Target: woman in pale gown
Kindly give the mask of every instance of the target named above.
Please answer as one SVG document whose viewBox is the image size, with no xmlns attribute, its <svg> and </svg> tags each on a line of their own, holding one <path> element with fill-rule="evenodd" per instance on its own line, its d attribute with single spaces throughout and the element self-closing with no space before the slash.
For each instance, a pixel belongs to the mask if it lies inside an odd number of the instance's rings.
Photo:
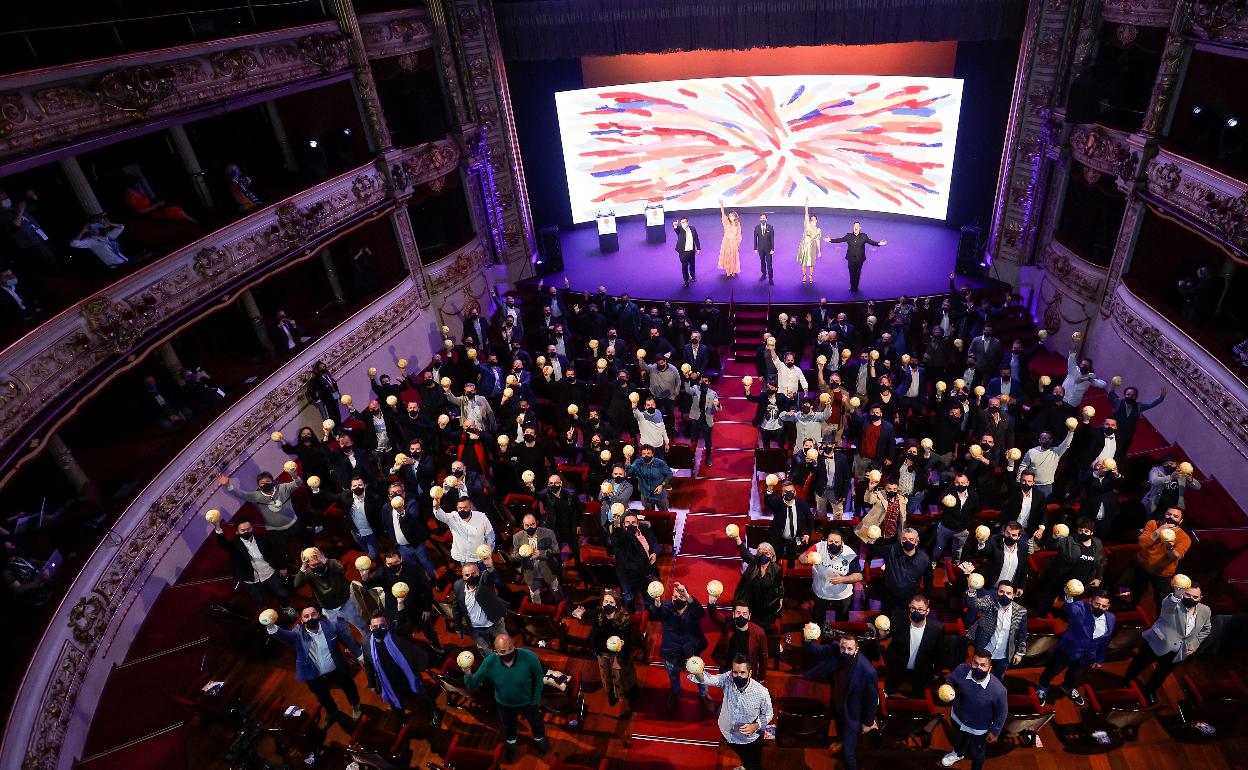
<svg viewBox="0 0 1248 770">
<path fill-rule="evenodd" d="M 737 211 L 725 213 L 722 199 L 720 204 L 723 232 L 717 268 L 723 269 L 727 277 L 732 278 L 740 273 L 740 246 L 742 239 L 742 230 Z"/>
<path fill-rule="evenodd" d="M 804 208 L 804 228 L 797 256 L 797 261 L 802 269 L 802 283 L 814 283 L 813 273 L 814 265 L 821 252 L 821 231 L 817 224 L 817 216 L 809 215 L 808 200 Z"/>
</svg>

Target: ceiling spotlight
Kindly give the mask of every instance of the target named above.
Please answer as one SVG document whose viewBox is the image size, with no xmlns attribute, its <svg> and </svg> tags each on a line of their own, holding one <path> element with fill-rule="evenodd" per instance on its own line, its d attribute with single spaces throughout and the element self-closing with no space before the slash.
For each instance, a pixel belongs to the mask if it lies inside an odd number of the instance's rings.
<svg viewBox="0 0 1248 770">
<path fill-rule="evenodd" d="M 308 145 L 311 149 L 316 149 L 318 146 L 318 142 L 315 140 L 309 140 Z"/>
<path fill-rule="evenodd" d="M 1197 105 L 1192 108 L 1192 115 L 1200 115 L 1203 111 L 1203 106 Z"/>
<path fill-rule="evenodd" d="M 1238 124 L 1238 117 L 1232 116 L 1227 118 L 1226 123 L 1227 128 L 1235 128 Z"/>
</svg>

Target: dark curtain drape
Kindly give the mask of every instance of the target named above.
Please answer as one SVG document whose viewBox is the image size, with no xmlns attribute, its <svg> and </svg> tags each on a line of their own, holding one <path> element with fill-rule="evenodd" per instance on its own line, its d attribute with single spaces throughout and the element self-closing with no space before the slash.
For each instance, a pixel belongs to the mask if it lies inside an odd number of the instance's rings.
<svg viewBox="0 0 1248 770">
<path fill-rule="evenodd" d="M 649 53 L 682 50 L 738 50 L 774 47 L 954 40 L 958 41 L 1013 39 L 1020 33 L 1026 9 L 1026 0 L 718 0 L 500 0 L 494 4 L 498 30 L 505 56 L 510 60 L 546 60 L 586 56 Z"/>
</svg>

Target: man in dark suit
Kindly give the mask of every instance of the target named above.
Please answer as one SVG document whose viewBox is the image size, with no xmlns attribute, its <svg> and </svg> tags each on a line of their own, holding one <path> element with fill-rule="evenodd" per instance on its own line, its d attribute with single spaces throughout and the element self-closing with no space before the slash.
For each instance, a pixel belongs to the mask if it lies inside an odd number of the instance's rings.
<svg viewBox="0 0 1248 770">
<path fill-rule="evenodd" d="M 635 511 L 627 511 L 621 522 L 621 526 L 614 531 L 612 545 L 617 575 L 623 595 L 625 606 L 629 611 L 640 611 L 644 601 L 643 594 L 648 585 L 658 574 L 657 566 L 658 545 L 648 524 L 642 524 Z"/>
<path fill-rule="evenodd" d="M 830 674 L 832 685 L 831 706 L 840 742 L 831 744 L 830 751 L 835 754 L 842 750 L 847 770 L 857 770 L 856 749 L 859 735 L 874 729 L 879 705 L 877 672 L 867 658 L 859 654 L 857 637 L 849 635 L 842 637 L 836 645 L 813 645 L 808 648 L 818 663 L 802 676 L 806 679 L 816 679 Z"/>
<path fill-rule="evenodd" d="M 352 476 L 361 475 L 369 485 L 375 485 L 380 479 L 380 470 L 375 457 L 370 451 L 356 446 L 353 438 L 348 435 L 341 435 L 339 439 L 339 451 L 330 453 L 330 460 L 335 480 L 343 487 L 347 486 Z"/>
<path fill-rule="evenodd" d="M 859 289 L 859 284 L 863 265 L 866 259 L 865 245 L 869 244 L 878 247 L 886 246 L 887 241 L 874 241 L 862 231 L 860 222 L 854 221 L 852 231 L 838 238 L 828 238 L 824 240 L 829 243 L 847 243 L 847 249 L 845 257 L 848 262 L 850 283 L 850 290 L 856 293 Z"/>
<path fill-rule="evenodd" d="M 851 473 L 849 461 L 845 453 L 836 451 L 835 443 L 825 443 L 818 461 L 810 490 L 815 494 L 817 512 L 821 514 L 832 512 L 838 519 L 843 512 L 848 492 Z"/>
<path fill-rule="evenodd" d="M 322 617 L 317 606 L 307 606 L 301 612 L 301 622 L 291 630 L 282 629 L 275 622 L 266 626 L 267 633 L 278 637 L 280 641 L 295 649 L 295 675 L 297 680 L 305 683 L 325 710 L 332 724 L 336 720 L 340 712 L 330 690 L 334 688 L 343 690 L 352 709 L 352 720 L 361 720 L 360 698 L 343 650 L 349 650 L 357 661 L 362 653 L 345 620 L 330 621 Z M 328 660 L 323 659 L 318 650 L 328 651 Z M 327 672 L 321 666 L 333 665 Z"/>
<path fill-rule="evenodd" d="M 922 698 L 930 684 L 944 648 L 944 626 L 938 619 L 930 615 L 930 603 L 926 596 L 919 594 L 913 597 L 905 611 L 897 611 L 891 618 L 890 634 L 893 639 L 885 650 L 885 681 L 884 692 L 890 696 L 895 695 L 904 683 L 909 682 L 911 697 Z"/>
<path fill-rule="evenodd" d="M 774 286 L 773 262 L 774 246 L 774 230 L 768 222 L 766 213 L 760 213 L 759 218 L 759 223 L 754 229 L 754 248 L 760 259 L 760 281 L 766 280 Z"/>
<path fill-rule="evenodd" d="M 708 599 L 707 610 L 712 619 L 722 631 L 712 653 L 712 658 L 721 669 L 729 669 L 734 655 L 741 654 L 749 661 L 753 677 L 764 683 L 767 670 L 768 646 L 767 634 L 763 627 L 752 621 L 750 607 L 744 602 L 732 602 L 731 615 L 719 611 L 717 604 L 718 596 L 712 594 Z"/>
<path fill-rule="evenodd" d="M 691 336 L 691 341 L 683 347 L 680 358 L 682 363 L 689 364 L 693 372 L 700 373 L 705 372 L 710 360 L 710 348 L 702 343 L 700 332 L 694 332 Z"/>
<path fill-rule="evenodd" d="M 967 541 L 958 557 L 958 563 L 964 573 L 977 572 L 983 576 L 986 585 L 996 585 L 1002 581 L 1010 581 L 1015 587 L 1016 596 L 1021 595 L 1030 578 L 1028 551 L 1022 536 L 1022 527 L 1017 521 L 1009 521 L 1001 533 L 981 542 L 976 538 Z"/>
<path fill-rule="evenodd" d="M 359 547 L 366 550 L 371 560 L 378 562 L 380 555 L 380 534 L 385 531 L 385 520 L 384 511 L 388 509 L 388 503 L 379 492 L 375 491 L 362 473 L 356 472 L 346 477 L 349 481 L 335 499 L 342 511 L 346 527 Z"/>
<path fill-rule="evenodd" d="M 696 255 L 701 249 L 700 242 L 697 230 L 689 222 L 687 217 L 681 217 L 678 223 L 674 224 L 673 228 L 676 236 L 675 248 L 681 264 L 684 286 L 688 287 L 690 283 L 696 281 Z"/>
<path fill-rule="evenodd" d="M 432 585 L 417 564 L 405 562 L 400 552 L 396 550 L 387 550 L 384 554 L 384 565 L 378 570 L 360 570 L 361 580 L 367 589 L 381 588 L 384 595 L 383 609 L 389 619 L 405 617 L 410 627 L 419 627 L 435 650 L 440 647 L 434 623 Z M 394 596 L 393 589 L 398 582 L 407 585 L 409 593 L 404 597 Z"/>
<path fill-rule="evenodd" d="M 1001 341 L 992 335 L 993 328 L 991 324 L 985 324 L 981 334 L 973 338 L 968 347 L 968 353 L 974 356 L 975 366 L 979 380 L 985 382 L 989 380 L 994 372 L 998 371 L 997 366 L 1001 358 L 1002 350 Z"/>
<path fill-rule="evenodd" d="M 961 551 L 982 507 L 979 493 L 970 487 L 969 477 L 963 472 L 955 476 L 953 486 L 942 495 L 941 513 L 938 518 L 935 542 L 930 556 L 933 561 L 938 561 L 943 555 L 946 546 L 951 545 L 955 554 Z M 953 496 L 954 505 L 951 507 L 944 504 L 944 498 Z"/>
<path fill-rule="evenodd" d="M 1049 688 L 1054 678 L 1065 669 L 1065 676 L 1061 690 L 1066 693 L 1078 707 L 1085 706 L 1085 700 L 1077 689 L 1088 666 L 1098 669 L 1102 667 L 1116 624 L 1116 616 L 1109 611 L 1110 599 L 1105 589 L 1095 588 L 1086 593 L 1087 601 L 1079 601 L 1067 593 L 1064 605 L 1067 627 L 1039 678 L 1036 694 L 1042 706 L 1047 705 Z"/>
<path fill-rule="evenodd" d="M 479 352 L 488 352 L 490 330 L 487 322 L 480 314 L 479 307 L 473 306 L 468 311 L 462 323 L 464 339 L 470 337 L 476 341 Z"/>
<path fill-rule="evenodd" d="M 294 319 L 290 318 L 283 309 L 276 312 L 276 320 L 270 331 L 271 340 L 279 350 L 294 350 L 307 335 Z"/>
<path fill-rule="evenodd" d="M 247 591 L 258 609 L 265 607 L 265 591 L 272 593 L 279 603 L 282 611 L 287 617 L 293 618 L 298 613 L 290 606 L 289 595 L 284 580 L 286 571 L 280 550 L 264 535 L 257 534 L 251 522 L 244 519 L 237 524 L 234 538 L 227 538 L 219 521 L 215 526 L 216 543 L 229 554 L 232 575 Z"/>
<path fill-rule="evenodd" d="M 1112 414 L 1118 426 L 1115 458 L 1119 463 L 1123 462 L 1130 448 L 1141 414 L 1160 405 L 1166 397 L 1167 389 L 1162 387 L 1157 398 L 1147 403 L 1138 403 L 1138 389 L 1130 385 L 1123 392 L 1123 397 L 1119 398 L 1112 383 L 1106 392 L 1113 408 Z"/>
<path fill-rule="evenodd" d="M 1095 522 L 1095 533 L 1098 537 L 1105 538 L 1113 531 L 1114 522 L 1119 513 L 1118 492 L 1122 479 L 1115 465 L 1112 470 L 1099 462 L 1083 485 L 1083 495 L 1080 507 L 1080 513 Z"/>
<path fill-rule="evenodd" d="M 490 654 L 496 636 L 505 632 L 504 617 L 508 609 L 508 603 L 497 595 L 494 580 L 493 561 L 485 562 L 485 572 L 481 571 L 478 562 L 468 562 L 461 567 L 461 578 L 453 584 L 454 603 L 452 607 L 455 629 L 462 635 L 470 635 L 483 655 Z M 474 600 L 470 608 L 466 598 L 471 595 Z"/>
<path fill-rule="evenodd" d="M 1040 528 L 1048 529 L 1050 524 L 1047 506 L 1048 500 L 1040 490 L 1035 489 L 1035 473 L 1029 470 L 1022 473 L 1018 483 L 1009 494 L 1002 509 L 999 524 L 1003 527 L 1010 522 L 1015 521 L 1021 524 L 1023 536 L 1023 543 L 1027 544 L 1034 534 L 1044 535 Z"/>
<path fill-rule="evenodd" d="M 441 724 L 441 716 L 432 693 L 426 687 L 420 675 L 429 668 L 429 656 L 425 650 L 413 642 L 410 636 L 410 626 L 403 615 L 393 621 L 383 611 L 376 611 L 369 620 L 369 632 L 363 643 L 363 664 L 370 689 L 379 695 L 403 721 L 408 707 L 417 702 L 423 702 L 430 709 L 430 723 L 435 730 Z"/>
<path fill-rule="evenodd" d="M 812 522 L 810 507 L 806 501 L 797 498 L 795 484 L 791 481 L 786 481 L 782 488 L 782 494 L 778 496 L 773 495 L 766 502 L 765 507 L 772 516 L 772 521 L 769 527 L 769 540 L 776 549 L 778 556 L 786 561 L 789 568 L 793 567 L 797 556 L 809 541 Z"/>
</svg>

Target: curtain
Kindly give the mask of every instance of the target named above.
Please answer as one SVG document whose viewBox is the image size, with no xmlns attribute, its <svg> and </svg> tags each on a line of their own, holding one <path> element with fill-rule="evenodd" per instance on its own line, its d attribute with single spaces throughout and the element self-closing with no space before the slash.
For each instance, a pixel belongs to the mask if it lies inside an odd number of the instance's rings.
<svg viewBox="0 0 1248 770">
<path fill-rule="evenodd" d="M 504 56 L 510 60 L 535 60 L 692 50 L 740 50 L 754 48 L 957 40 L 996 40 L 1016 38 L 1021 32 L 1027 5 L 1026 0 L 725 0 L 714 2 L 701 0 L 500 0 L 495 3 L 495 15 Z"/>
</svg>

